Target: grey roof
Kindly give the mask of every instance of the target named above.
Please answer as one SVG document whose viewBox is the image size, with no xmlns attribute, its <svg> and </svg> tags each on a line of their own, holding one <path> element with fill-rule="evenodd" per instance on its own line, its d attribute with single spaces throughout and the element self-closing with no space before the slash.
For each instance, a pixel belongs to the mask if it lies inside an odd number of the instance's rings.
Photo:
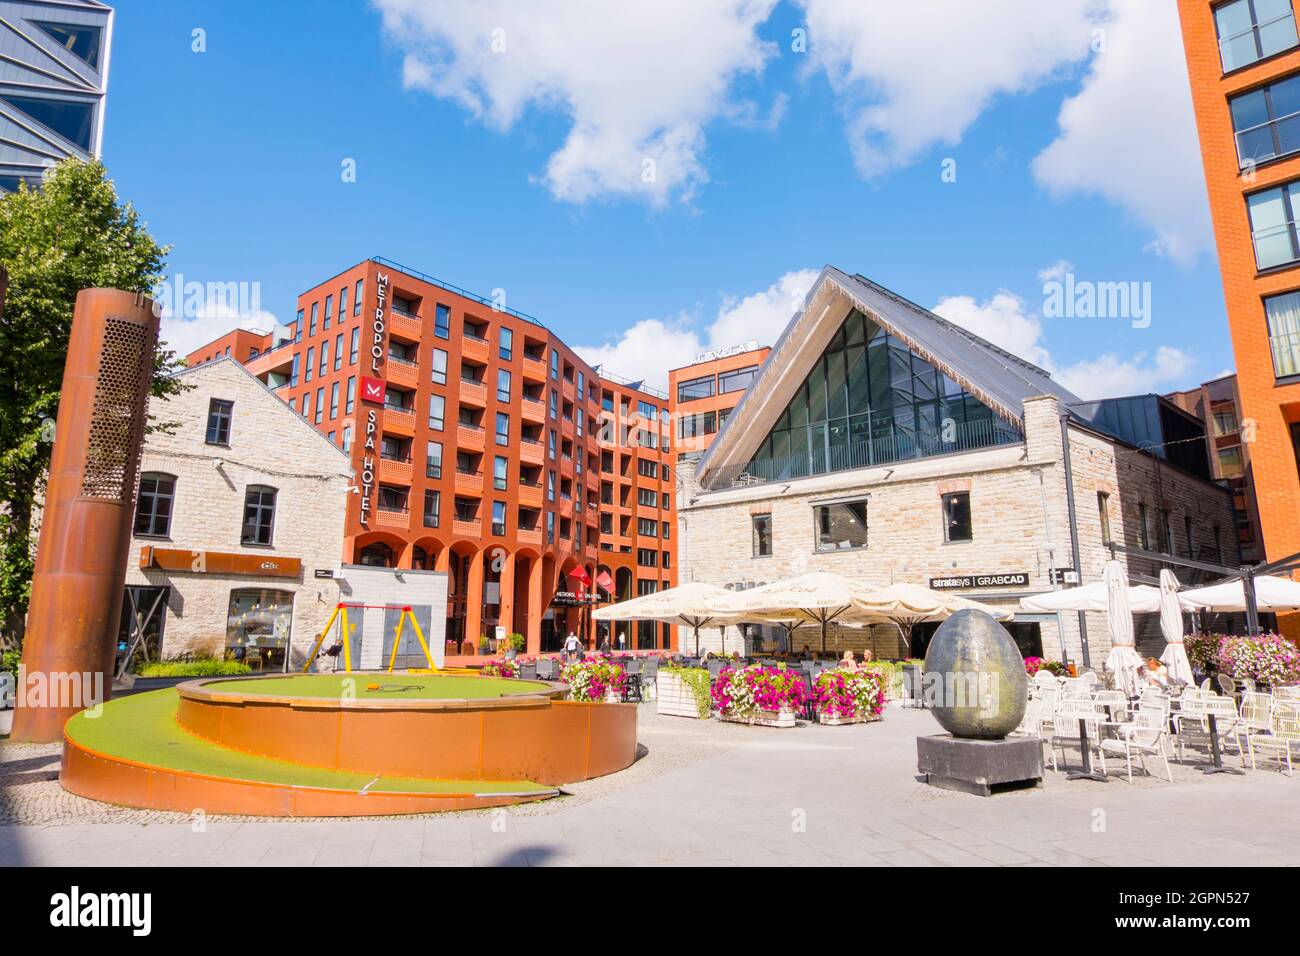
<svg viewBox="0 0 1300 956">
<path fill-rule="evenodd" d="M 1023 428 L 1023 404 L 1026 399 L 1047 394 L 1058 398 L 1063 406 L 1082 401 L 1054 380 L 1047 371 L 996 346 L 986 340 L 862 276 L 850 275 L 828 264 L 805 298 L 804 308 L 794 316 L 772 350 L 758 376 L 699 463 L 701 474 L 711 466 L 714 451 L 728 444 L 722 440 L 731 431 L 748 428 L 744 411 L 751 395 L 769 381 L 768 370 L 786 361 L 785 353 L 793 347 L 791 339 L 797 329 L 801 341 L 811 330 L 800 327 L 800 319 L 826 283 L 832 283 L 858 308 L 989 406 L 997 415 Z M 844 317 L 839 314 L 828 314 L 825 321 L 839 323 Z"/>
</svg>

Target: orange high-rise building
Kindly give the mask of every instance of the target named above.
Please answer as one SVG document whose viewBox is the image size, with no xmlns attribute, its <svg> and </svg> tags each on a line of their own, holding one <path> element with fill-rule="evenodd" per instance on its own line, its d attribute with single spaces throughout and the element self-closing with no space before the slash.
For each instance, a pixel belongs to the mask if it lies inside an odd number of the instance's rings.
<svg viewBox="0 0 1300 956">
<path fill-rule="evenodd" d="M 1300 551 L 1300 236 L 1296 225 L 1300 204 L 1300 40 L 1293 0 L 1179 0 L 1179 9 L 1236 364 L 1248 478 L 1254 489 L 1266 557 L 1270 562 Z M 1290 636 L 1300 636 L 1300 619 L 1288 614 L 1281 625 Z"/>
<path fill-rule="evenodd" d="M 669 371 L 669 392 L 674 429 L 675 449 L 678 454 L 703 453 L 744 395 L 771 350 L 753 343 L 731 349 L 724 349 L 698 356 L 691 364 Z"/>
<path fill-rule="evenodd" d="M 249 333 L 232 332 L 186 357 L 192 365 L 230 352 L 319 430 L 351 454 L 357 483 L 348 505 L 343 562 L 449 573 L 448 638 L 464 658 L 478 654 L 497 628 L 526 635 L 528 654 L 558 650 L 565 634 L 573 630 L 594 646 L 605 638 L 632 651 L 673 648 L 676 628 L 651 623 L 610 626 L 591 621 L 585 596 L 621 600 L 676 584 L 673 538 L 677 495 L 670 463 L 667 397 L 643 385 L 600 374 L 534 318 L 386 260 L 371 258 L 303 293 L 286 338 L 244 339 Z"/>
</svg>

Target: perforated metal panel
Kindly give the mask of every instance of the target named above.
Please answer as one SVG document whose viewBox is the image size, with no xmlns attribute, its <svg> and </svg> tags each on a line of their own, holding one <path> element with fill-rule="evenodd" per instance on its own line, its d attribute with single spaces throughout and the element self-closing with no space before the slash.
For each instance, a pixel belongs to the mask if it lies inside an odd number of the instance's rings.
<svg viewBox="0 0 1300 956">
<path fill-rule="evenodd" d="M 138 431 L 142 426 L 138 410 L 153 362 L 149 328 L 142 325 L 108 316 L 105 323 L 82 487 L 82 496 L 125 501 L 132 489 L 127 486 L 134 478 L 133 450 L 137 449 Z"/>
</svg>

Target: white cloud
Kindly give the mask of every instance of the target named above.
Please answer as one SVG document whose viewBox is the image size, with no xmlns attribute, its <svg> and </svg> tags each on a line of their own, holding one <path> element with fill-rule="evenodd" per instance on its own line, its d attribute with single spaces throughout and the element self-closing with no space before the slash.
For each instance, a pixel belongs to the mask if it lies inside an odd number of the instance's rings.
<svg viewBox="0 0 1300 956">
<path fill-rule="evenodd" d="M 798 0 L 806 11 L 810 40 L 810 66 L 825 73 L 846 116 L 851 149 L 859 171 L 868 178 L 914 161 L 926 150 L 938 144 L 954 145 L 998 95 L 1023 93 L 1060 74 L 1061 69 L 1088 56 L 1100 0 L 933 0 L 892 3 L 855 0 Z"/>
<path fill-rule="evenodd" d="M 1062 280 L 1075 269 L 1074 263 L 1068 260 L 1062 259 L 1038 271 L 1037 275 L 1040 282 L 1058 281 Z"/>
<path fill-rule="evenodd" d="M 1044 330 L 1040 318 L 1027 309 L 1025 300 L 1004 289 L 982 304 L 969 295 L 944 298 L 932 309 L 935 313 L 971 331 L 998 346 L 1045 369 L 1063 386 L 1086 400 L 1165 391 L 1188 386 L 1196 367 L 1196 358 L 1183 350 L 1168 346 L 1158 346 L 1153 354 L 1143 351 L 1126 357 L 1111 353 L 1063 365 L 1056 360 L 1043 340 Z"/>
<path fill-rule="evenodd" d="M 1094 57 L 1081 92 L 1064 103 L 1059 116 L 1060 136 L 1033 161 L 1034 178 L 1057 198 L 1077 193 L 1099 195 L 1121 207 L 1156 234 L 1148 249 L 1188 266 L 1211 247 L 1212 238 L 1204 180 L 1176 4 L 1149 0 L 1108 0 L 1112 18 L 1105 28 L 1105 50 Z"/>
<path fill-rule="evenodd" d="M 617 340 L 600 345 L 578 346 L 574 349 L 583 359 L 610 372 L 626 376 L 634 372 L 654 388 L 665 389 L 670 369 L 685 365 L 705 350 L 740 344 L 756 338 L 760 345 L 773 345 L 790 320 L 801 307 L 804 298 L 819 274 L 817 270 L 799 270 L 787 273 L 765 290 L 744 297 L 724 299 L 714 320 L 702 330 L 690 315 L 683 313 L 672 319 L 644 319 L 626 329 Z"/>
<path fill-rule="evenodd" d="M 760 73 L 776 49 L 755 34 L 777 0 L 669 0 L 604 8 L 580 0 L 376 0 L 388 38 L 404 53 L 404 85 L 456 101 L 494 129 L 507 131 L 530 107 L 565 115 L 572 121 L 564 144 L 550 156 L 541 179 L 556 198 L 574 202 L 613 196 L 633 196 L 660 207 L 674 197 L 686 198 L 708 178 L 703 162 L 706 125 L 722 117 L 750 115 L 750 107 L 732 101 L 732 84 L 743 75 Z M 784 107 L 778 100 L 771 115 L 778 119 Z M 653 178 L 647 181 L 647 160 L 654 161 Z"/>
<path fill-rule="evenodd" d="M 181 357 L 237 328 L 252 331 L 268 332 L 274 329 L 279 322 L 272 313 L 256 308 L 242 310 L 237 302 L 232 303 L 219 296 L 210 294 L 188 317 L 184 308 L 180 316 L 165 308 L 161 322 L 160 339 Z"/>
</svg>

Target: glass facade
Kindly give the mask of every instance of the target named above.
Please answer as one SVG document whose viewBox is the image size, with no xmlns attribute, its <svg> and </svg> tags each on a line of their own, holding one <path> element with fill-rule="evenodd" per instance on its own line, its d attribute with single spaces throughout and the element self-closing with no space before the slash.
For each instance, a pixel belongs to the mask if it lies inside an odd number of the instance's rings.
<svg viewBox="0 0 1300 956">
<path fill-rule="evenodd" d="M 750 480 L 775 481 L 1021 441 L 1020 429 L 996 417 L 990 409 L 856 309 L 846 319 L 744 471 Z"/>
</svg>

